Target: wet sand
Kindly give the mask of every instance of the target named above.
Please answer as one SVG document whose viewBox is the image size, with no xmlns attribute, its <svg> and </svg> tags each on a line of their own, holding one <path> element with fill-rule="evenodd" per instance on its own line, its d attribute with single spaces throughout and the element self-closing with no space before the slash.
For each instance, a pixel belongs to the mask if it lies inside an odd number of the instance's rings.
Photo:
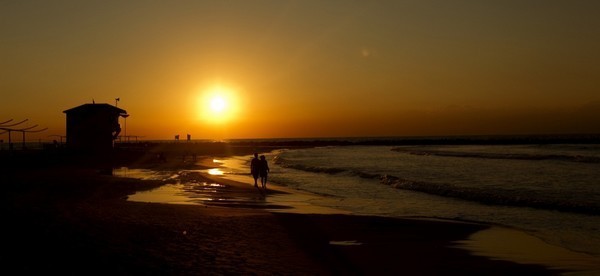
<svg viewBox="0 0 600 276">
<path fill-rule="evenodd" d="M 457 241 L 465 240 L 472 234 L 487 228 L 483 225 L 437 221 L 386 218 L 369 216 L 272 213 L 259 206 L 195 205 L 181 205 L 135 202 L 127 201 L 127 196 L 139 191 L 158 187 L 166 183 L 162 181 L 130 179 L 101 174 L 98 170 L 66 165 L 57 165 L 47 168 L 14 168 L 2 171 L 4 191 L 1 200 L 2 212 L 6 218 L 2 228 L 2 263 L 5 270 L 20 274 L 39 273 L 83 274 L 165 274 L 169 275 L 242 274 L 328 275 L 332 274 L 443 275 L 451 274 L 468 275 L 551 275 L 559 272 L 534 265 L 524 265 L 477 256 L 455 246 Z M 192 177 L 207 177 L 229 188 L 219 192 L 225 195 L 254 198 L 258 196 L 256 189 L 250 185 L 199 174 Z M 177 167 L 174 160 L 166 164 L 154 164 L 154 169 Z"/>
</svg>

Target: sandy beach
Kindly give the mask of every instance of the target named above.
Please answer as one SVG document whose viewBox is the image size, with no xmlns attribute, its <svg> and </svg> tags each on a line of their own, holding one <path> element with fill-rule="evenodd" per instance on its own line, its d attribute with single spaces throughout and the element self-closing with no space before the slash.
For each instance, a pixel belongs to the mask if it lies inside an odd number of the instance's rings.
<svg viewBox="0 0 600 276">
<path fill-rule="evenodd" d="M 0 1 L 0 234 L 0 266 L 6 275 L 578 275 L 600 275 L 600 5 L 600 1 L 283 1 L 279 0 L 177 1 L 12 1 Z M 269 181 L 254 182 L 257 175 Z"/>
<path fill-rule="evenodd" d="M 273 213 L 260 206 L 194 205 L 159 204 L 127 201 L 127 195 L 165 185 L 164 181 L 141 180 L 108 175 L 97 169 L 70 163 L 33 166 L 25 168 L 17 162 L 11 166 L 3 166 L 2 174 L 4 190 L 1 200 L 2 212 L 7 218 L 2 228 L 3 250 L 1 261 L 6 270 L 19 274 L 50 273 L 70 274 L 199 275 L 246 274 L 269 275 L 551 275 L 561 272 L 540 266 L 519 264 L 477 256 L 455 246 L 458 241 L 466 240 L 471 235 L 489 227 L 484 225 L 431 220 L 399 219 L 370 216 Z M 199 173 L 187 176 L 199 180 L 215 181 L 226 187 L 218 193 L 240 197 L 256 198 L 261 195 L 248 183 L 240 183 Z M 193 163 L 173 158 L 165 163 L 157 163 L 150 159 L 130 166 L 167 169 L 185 166 L 202 167 L 202 163 Z M 198 159 L 212 160 L 215 154 L 198 152 Z M 234 153 L 247 152 L 252 150 L 239 150 Z M 230 151 L 219 155 L 234 154 Z"/>
</svg>

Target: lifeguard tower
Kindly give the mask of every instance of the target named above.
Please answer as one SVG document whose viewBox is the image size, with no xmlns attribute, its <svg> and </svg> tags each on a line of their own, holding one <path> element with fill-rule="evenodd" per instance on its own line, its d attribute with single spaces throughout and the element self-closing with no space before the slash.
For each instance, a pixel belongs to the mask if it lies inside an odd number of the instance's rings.
<svg viewBox="0 0 600 276">
<path fill-rule="evenodd" d="M 119 117 L 128 115 L 126 111 L 110 104 L 102 103 L 100 104 L 92 103 L 90 104 L 85 104 L 63 111 L 66 115 L 66 140 L 67 147 L 73 149 L 99 152 L 113 149 L 114 141 L 122 130 L 119 124 Z"/>
</svg>

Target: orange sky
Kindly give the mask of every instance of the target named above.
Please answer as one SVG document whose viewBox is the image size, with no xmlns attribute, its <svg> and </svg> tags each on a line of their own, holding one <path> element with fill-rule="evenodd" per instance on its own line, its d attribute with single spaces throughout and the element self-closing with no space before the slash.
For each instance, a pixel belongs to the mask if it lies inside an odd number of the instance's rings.
<svg viewBox="0 0 600 276">
<path fill-rule="evenodd" d="M 199 139 L 358 136 L 571 133 L 600 133 L 600 4 L 596 1 L 397 1 L 264 1 L 4 1 L 0 2 L 0 121 L 30 118 L 30 125 L 37 124 L 50 129 L 32 138 L 50 139 L 47 135 L 64 134 L 65 117 L 62 111 L 91 101 L 112 103 L 119 96 L 119 106 L 132 114 L 127 120 L 128 135 L 141 135 L 146 139 L 170 139 L 177 133 Z M 229 120 L 209 123 L 201 117 L 206 106 L 199 98 L 216 85 L 228 90 L 236 110 Z"/>
</svg>

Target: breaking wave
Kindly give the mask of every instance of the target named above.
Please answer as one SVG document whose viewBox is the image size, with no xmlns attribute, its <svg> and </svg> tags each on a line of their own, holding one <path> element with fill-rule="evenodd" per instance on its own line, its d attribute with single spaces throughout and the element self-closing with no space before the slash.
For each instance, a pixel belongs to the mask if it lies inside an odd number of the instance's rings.
<svg viewBox="0 0 600 276">
<path fill-rule="evenodd" d="M 393 188 L 423 192 L 429 194 L 466 200 L 473 201 L 485 204 L 509 206 L 526 207 L 577 213 L 596 215 L 600 215 L 600 205 L 596 204 L 585 204 L 561 200 L 557 198 L 536 197 L 535 192 L 531 191 L 523 191 L 516 193 L 513 191 L 493 190 L 493 191 L 468 187 L 460 187 L 450 184 L 415 181 L 401 178 L 391 175 L 384 175 L 380 177 L 380 183 L 388 185 Z"/>
<path fill-rule="evenodd" d="M 361 178 L 378 180 L 382 184 L 398 189 L 414 191 L 439 196 L 471 201 L 489 205 L 496 205 L 520 207 L 527 207 L 593 215 L 600 215 L 600 203 L 588 202 L 585 203 L 568 201 L 559 196 L 554 197 L 542 196 L 538 195 L 535 191 L 525 190 L 509 190 L 497 189 L 491 190 L 483 188 L 469 187 L 463 187 L 447 183 L 437 183 L 407 179 L 388 174 L 377 174 L 343 168 L 329 167 L 309 166 L 298 164 L 289 164 L 284 158 L 278 157 L 274 160 L 279 166 L 314 173 L 322 173 L 332 175 L 342 174 Z"/>
<path fill-rule="evenodd" d="M 430 155 L 434 156 L 451 157 L 476 158 L 489 159 L 503 159 L 526 160 L 555 160 L 586 163 L 600 163 L 600 157 L 595 156 L 573 155 L 547 154 L 535 154 L 513 153 L 500 153 L 478 152 L 458 152 L 452 151 L 432 150 L 408 148 L 394 148 L 392 151 L 424 156 Z"/>
<path fill-rule="evenodd" d="M 311 166 L 299 164 L 291 164 L 286 160 L 278 156 L 277 155 L 274 159 L 275 164 L 277 164 L 283 167 L 299 170 L 310 172 L 319 173 L 324 173 L 333 175 L 334 174 L 338 174 L 347 171 L 346 169 L 340 168 L 323 167 L 315 166 Z"/>
</svg>

